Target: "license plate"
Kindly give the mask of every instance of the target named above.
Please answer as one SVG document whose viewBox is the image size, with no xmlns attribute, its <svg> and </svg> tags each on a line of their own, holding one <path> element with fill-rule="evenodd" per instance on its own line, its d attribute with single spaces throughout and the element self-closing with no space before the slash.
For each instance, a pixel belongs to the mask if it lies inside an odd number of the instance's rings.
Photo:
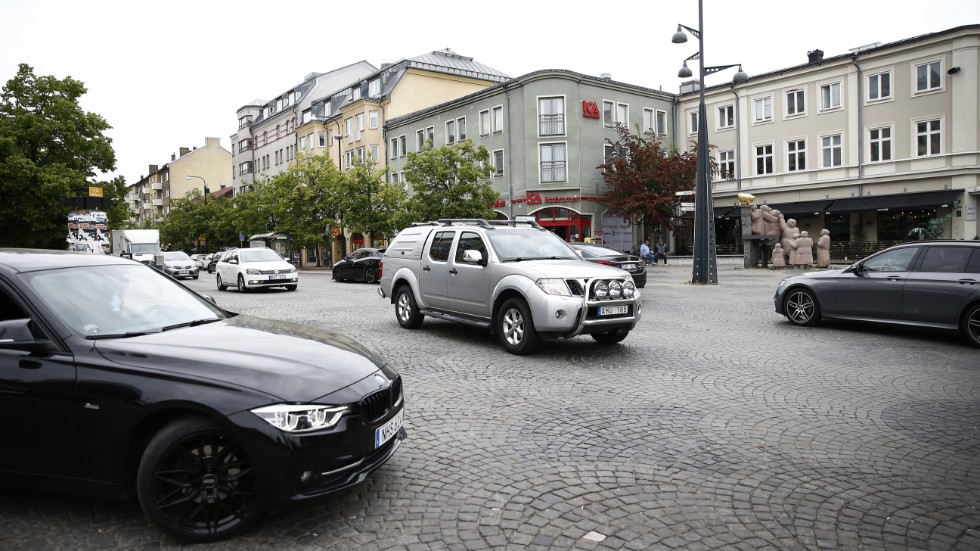
<svg viewBox="0 0 980 551">
<path fill-rule="evenodd" d="M 283 275 L 272 275 L 268 278 L 271 280 L 282 280 L 287 279 L 287 276 Z"/>
<path fill-rule="evenodd" d="M 189 275 L 189 272 L 187 271 L 178 271 L 177 274 L 180 275 Z"/>
<path fill-rule="evenodd" d="M 599 316 L 612 315 L 628 314 L 628 305 L 620 305 L 618 306 L 610 306 L 600 307 L 598 314 Z"/>
<path fill-rule="evenodd" d="M 625 264 L 624 263 L 623 268 L 628 271 L 633 271 L 637 270 L 637 265 L 635 264 Z"/>
<path fill-rule="evenodd" d="M 376 429 L 375 434 L 375 449 L 379 448 L 392 438 L 398 432 L 402 425 L 404 414 L 404 408 L 397 415 L 382 426 Z"/>
</svg>

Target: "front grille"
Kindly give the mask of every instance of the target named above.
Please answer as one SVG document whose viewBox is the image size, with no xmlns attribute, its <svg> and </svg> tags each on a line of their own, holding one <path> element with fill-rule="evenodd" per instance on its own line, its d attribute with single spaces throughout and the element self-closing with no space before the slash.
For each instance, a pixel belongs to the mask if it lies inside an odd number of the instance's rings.
<svg viewBox="0 0 980 551">
<path fill-rule="evenodd" d="M 373 393 L 362 399 L 360 403 L 361 409 L 365 417 L 369 422 L 374 421 L 383 417 L 401 400 L 402 388 L 401 378 L 398 377 L 386 388 Z"/>
<path fill-rule="evenodd" d="M 263 275 L 271 275 L 289 273 L 291 272 L 291 269 L 273 269 L 269 270 L 262 270 L 259 272 Z"/>
<path fill-rule="evenodd" d="M 577 296 L 584 296 L 584 287 L 582 282 L 578 280 L 574 279 L 567 279 L 566 283 L 572 295 Z"/>
</svg>

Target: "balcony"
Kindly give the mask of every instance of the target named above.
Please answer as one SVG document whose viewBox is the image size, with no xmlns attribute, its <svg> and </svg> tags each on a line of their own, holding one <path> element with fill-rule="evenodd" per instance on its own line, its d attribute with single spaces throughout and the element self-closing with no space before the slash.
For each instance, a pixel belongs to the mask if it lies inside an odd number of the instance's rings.
<svg viewBox="0 0 980 551">
<path fill-rule="evenodd" d="M 152 205 L 156 207 L 162 207 L 163 205 L 163 199 L 154 198 L 153 200 L 152 198 Z"/>
<path fill-rule="evenodd" d="M 565 125 L 564 114 L 552 114 L 548 115 L 539 115 L 539 135 L 543 136 L 560 135 L 565 134 Z"/>
<path fill-rule="evenodd" d="M 150 184 L 152 190 L 162 190 L 163 188 L 163 183 L 161 182 L 154 182 Z"/>
</svg>

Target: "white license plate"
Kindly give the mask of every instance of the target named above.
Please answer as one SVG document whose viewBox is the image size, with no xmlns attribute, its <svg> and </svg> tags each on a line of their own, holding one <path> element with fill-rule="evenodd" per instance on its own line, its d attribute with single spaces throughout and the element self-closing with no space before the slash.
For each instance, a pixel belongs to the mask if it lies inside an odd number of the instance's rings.
<svg viewBox="0 0 980 551">
<path fill-rule="evenodd" d="M 287 276 L 283 275 L 273 275 L 269 276 L 270 281 L 271 280 L 283 280 L 287 279 Z"/>
<path fill-rule="evenodd" d="M 598 314 L 600 316 L 611 315 L 628 314 L 628 305 L 621 305 L 619 306 L 612 306 L 600 307 Z"/>
<path fill-rule="evenodd" d="M 180 275 L 189 275 L 189 272 L 187 271 L 178 271 L 177 274 Z"/>
<path fill-rule="evenodd" d="M 398 432 L 402 425 L 404 414 L 404 408 L 397 415 L 382 426 L 376 429 L 375 434 L 375 449 L 379 448 L 392 438 Z"/>
<path fill-rule="evenodd" d="M 625 264 L 624 263 L 623 268 L 628 271 L 633 271 L 637 270 L 637 265 L 635 264 Z"/>
</svg>

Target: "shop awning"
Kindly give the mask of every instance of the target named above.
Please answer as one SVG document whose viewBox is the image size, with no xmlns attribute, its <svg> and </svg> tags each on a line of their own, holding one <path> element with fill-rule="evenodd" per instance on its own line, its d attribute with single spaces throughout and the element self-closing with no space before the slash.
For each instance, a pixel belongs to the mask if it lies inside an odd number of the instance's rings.
<svg viewBox="0 0 980 551">
<path fill-rule="evenodd" d="M 832 200 L 825 199 L 823 200 L 794 202 L 787 203 L 769 204 L 771 208 L 778 210 L 787 218 L 797 216 L 795 217 L 817 216 L 828 210 L 828 208 L 835 202 Z"/>
<path fill-rule="evenodd" d="M 923 209 L 941 207 L 953 207 L 953 201 L 960 196 L 963 190 L 944 190 L 938 191 L 889 195 L 854 197 L 835 200 L 830 210 L 838 214 L 849 212 L 866 211 L 878 211 L 882 212 Z"/>
</svg>

